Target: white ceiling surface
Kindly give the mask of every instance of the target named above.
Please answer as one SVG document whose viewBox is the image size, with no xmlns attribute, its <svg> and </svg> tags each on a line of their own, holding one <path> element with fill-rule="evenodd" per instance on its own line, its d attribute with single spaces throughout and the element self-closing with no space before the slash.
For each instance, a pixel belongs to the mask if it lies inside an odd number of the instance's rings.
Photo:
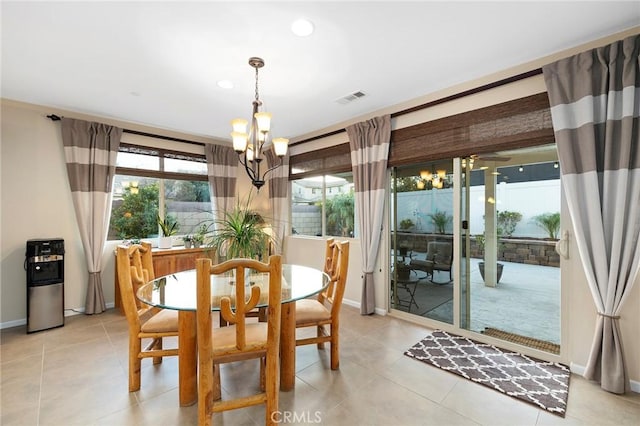
<svg viewBox="0 0 640 426">
<path fill-rule="evenodd" d="M 1 2 L 2 40 L 1 94 L 4 98 L 147 125 L 159 128 L 229 140 L 230 119 L 250 116 L 254 90 L 254 71 L 247 63 L 249 56 L 261 56 L 267 65 L 260 70 L 260 94 L 268 111 L 273 113 L 273 135 L 294 138 L 453 86 L 639 25 L 640 7 L 638 2 L 317 2 L 42 2 Z M 315 32 L 306 39 L 292 35 L 290 23 L 301 16 L 314 22 Z M 363 91 L 367 96 L 344 106 L 335 101 L 355 91 Z M 220 89 L 216 83 L 224 78 L 233 81 L 235 89 Z"/>
</svg>

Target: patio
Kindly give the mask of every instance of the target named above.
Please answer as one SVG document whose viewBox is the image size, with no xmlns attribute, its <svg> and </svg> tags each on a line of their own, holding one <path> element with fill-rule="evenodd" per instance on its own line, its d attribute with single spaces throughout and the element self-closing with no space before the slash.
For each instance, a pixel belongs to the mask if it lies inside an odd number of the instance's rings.
<svg viewBox="0 0 640 426">
<path fill-rule="evenodd" d="M 502 277 L 496 288 L 485 286 L 477 265 L 480 260 L 472 257 L 470 271 L 470 330 L 481 332 L 487 328 L 492 328 L 557 344 L 560 344 L 560 268 L 500 261 L 505 266 Z M 428 279 L 422 277 L 415 286 L 414 298 L 416 303 L 409 306 L 406 302 L 396 309 L 448 323 L 453 322 L 453 282 L 445 284 L 434 284 Z M 410 295 L 400 287 L 397 296 L 404 301 L 410 300 Z M 436 272 L 435 280 L 443 281 L 448 272 Z M 462 297 L 466 296 L 463 290 Z"/>
</svg>

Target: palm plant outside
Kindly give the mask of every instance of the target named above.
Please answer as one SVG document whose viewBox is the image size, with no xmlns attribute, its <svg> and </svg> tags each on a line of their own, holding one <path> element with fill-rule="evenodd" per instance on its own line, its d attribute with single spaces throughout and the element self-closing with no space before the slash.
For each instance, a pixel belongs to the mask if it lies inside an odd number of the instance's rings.
<svg viewBox="0 0 640 426">
<path fill-rule="evenodd" d="M 544 213 L 533 217 L 534 223 L 543 229 L 547 232 L 549 238 L 553 239 L 557 239 L 560 227 L 560 213 L 556 212 L 557 213 Z"/>
<path fill-rule="evenodd" d="M 428 215 L 431 219 L 436 229 L 439 234 L 445 234 L 446 230 L 446 226 L 452 221 L 452 217 L 445 212 L 436 210 L 436 212 Z"/>
</svg>

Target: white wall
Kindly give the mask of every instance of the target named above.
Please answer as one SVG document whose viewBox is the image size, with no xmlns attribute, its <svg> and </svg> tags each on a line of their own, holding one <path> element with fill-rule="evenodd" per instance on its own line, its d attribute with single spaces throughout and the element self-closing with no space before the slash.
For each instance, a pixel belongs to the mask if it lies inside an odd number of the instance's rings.
<svg viewBox="0 0 640 426">
<path fill-rule="evenodd" d="M 2 260 L 0 289 L 2 326 L 24 322 L 26 318 L 26 277 L 23 265 L 25 254 L 25 240 L 33 238 L 62 237 L 65 241 L 65 309 L 79 309 L 84 307 L 85 289 L 88 275 L 68 183 L 59 123 L 54 123 L 42 114 L 18 108 L 8 107 L 2 104 L 1 211 L 1 250 Z"/>
</svg>

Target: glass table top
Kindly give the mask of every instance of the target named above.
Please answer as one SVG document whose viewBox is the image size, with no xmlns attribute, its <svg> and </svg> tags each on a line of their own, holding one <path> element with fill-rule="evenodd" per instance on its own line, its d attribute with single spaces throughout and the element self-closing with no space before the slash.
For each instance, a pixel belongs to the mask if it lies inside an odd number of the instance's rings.
<svg viewBox="0 0 640 426">
<path fill-rule="evenodd" d="M 138 290 L 136 296 L 144 303 L 161 308 L 192 311 L 196 311 L 196 270 L 192 269 L 157 278 L 141 286 Z M 320 292 L 329 284 L 329 278 L 327 274 L 317 269 L 299 265 L 283 264 L 282 297 L 282 303 L 291 302 L 311 296 Z M 232 275 L 220 276 L 212 275 L 211 279 L 212 291 L 212 310 L 219 310 L 220 299 L 228 295 L 232 300 L 232 306 L 235 295 L 235 279 Z M 249 286 L 258 285 L 261 289 L 261 297 L 257 307 L 268 306 L 268 279 L 266 274 L 248 275 Z M 247 296 L 251 293 L 246 289 Z"/>
</svg>

